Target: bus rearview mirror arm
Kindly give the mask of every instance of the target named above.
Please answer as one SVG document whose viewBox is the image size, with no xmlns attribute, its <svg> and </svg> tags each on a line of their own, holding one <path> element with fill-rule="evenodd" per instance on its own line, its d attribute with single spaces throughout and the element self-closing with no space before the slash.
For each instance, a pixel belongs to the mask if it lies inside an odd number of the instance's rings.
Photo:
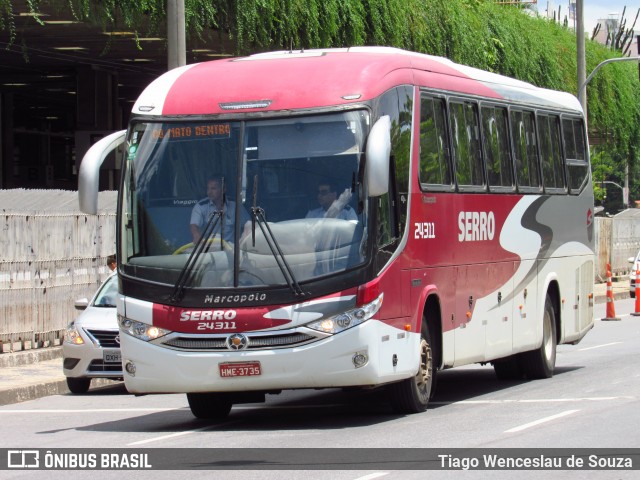
<svg viewBox="0 0 640 480">
<path fill-rule="evenodd" d="M 99 183 L 99 177 L 100 167 L 108 154 L 124 142 L 126 130 L 122 130 L 111 134 L 101 139 L 89 148 L 82 160 L 80 166 L 78 182 L 78 188 L 79 208 L 83 213 L 92 214 L 97 214 Z"/>
<path fill-rule="evenodd" d="M 378 119 L 371 129 L 367 142 L 366 153 L 365 178 L 369 196 L 374 197 L 380 196 L 388 192 L 389 178 L 389 166 L 391 146 L 390 135 L 391 123 L 388 115 Z"/>
</svg>

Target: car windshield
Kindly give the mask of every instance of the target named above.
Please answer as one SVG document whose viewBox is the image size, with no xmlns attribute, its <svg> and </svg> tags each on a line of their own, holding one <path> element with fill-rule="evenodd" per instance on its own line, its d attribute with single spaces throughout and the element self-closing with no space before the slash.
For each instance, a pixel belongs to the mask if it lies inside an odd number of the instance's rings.
<svg viewBox="0 0 640 480">
<path fill-rule="evenodd" d="M 117 275 L 113 275 L 107 279 L 100 288 L 93 301 L 92 306 L 97 307 L 108 307 L 112 308 L 116 307 L 116 300 L 118 292 L 118 288 Z"/>
<path fill-rule="evenodd" d="M 211 288 L 292 285 L 318 277 L 343 271 L 362 263 L 367 221 L 366 195 L 362 192 L 360 179 L 363 144 L 369 122 L 366 110 L 281 119 L 238 122 L 207 122 L 137 123 L 131 128 L 127 145 L 127 158 L 123 187 L 121 244 L 123 249 L 120 267 L 128 275 L 181 288 L 196 287 Z"/>
</svg>

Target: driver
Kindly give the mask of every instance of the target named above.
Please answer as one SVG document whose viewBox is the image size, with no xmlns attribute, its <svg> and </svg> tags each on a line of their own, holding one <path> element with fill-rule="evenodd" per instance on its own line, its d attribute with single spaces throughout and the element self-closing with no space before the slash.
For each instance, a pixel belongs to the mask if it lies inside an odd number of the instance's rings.
<svg viewBox="0 0 640 480">
<path fill-rule="evenodd" d="M 212 176 L 207 181 L 207 197 L 195 204 L 191 214 L 190 227 L 194 243 L 197 243 L 201 237 L 203 231 L 209 220 L 211 214 L 217 211 L 223 211 L 224 218 L 219 218 L 216 222 L 212 237 L 217 234 L 219 235 L 222 223 L 224 223 L 224 229 L 222 235 L 223 240 L 227 242 L 233 242 L 234 238 L 236 203 L 226 199 L 226 190 L 223 176 Z M 250 222 L 250 218 L 244 207 L 240 207 L 240 222 L 246 227 L 247 222 Z"/>
<path fill-rule="evenodd" d="M 348 204 L 351 197 L 351 193 L 349 189 L 345 189 L 338 197 L 335 187 L 329 183 L 322 183 L 318 185 L 317 196 L 320 207 L 309 211 L 306 215 L 306 218 L 336 218 L 346 220 L 357 221 L 357 216 L 354 210 Z"/>
</svg>

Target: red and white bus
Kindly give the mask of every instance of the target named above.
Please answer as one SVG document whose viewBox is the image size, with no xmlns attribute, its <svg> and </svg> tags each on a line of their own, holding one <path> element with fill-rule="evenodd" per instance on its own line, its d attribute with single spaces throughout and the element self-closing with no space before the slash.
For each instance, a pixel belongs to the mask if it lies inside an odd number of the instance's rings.
<svg viewBox="0 0 640 480">
<path fill-rule="evenodd" d="M 593 327 L 594 230 L 593 201 L 585 123 L 576 97 L 454 63 L 446 59 L 379 46 L 296 52 L 276 52 L 190 65 L 170 71 L 151 83 L 135 103 L 128 130 L 104 138 L 85 155 L 80 172 L 80 200 L 83 211 L 96 212 L 99 165 L 108 151 L 123 140 L 125 144 L 118 208 L 119 325 L 126 388 L 135 394 L 186 393 L 193 415 L 203 418 L 225 417 L 234 403 L 263 401 L 266 394 L 288 389 L 344 387 L 383 387 L 397 412 L 421 412 L 428 406 L 438 370 L 474 363 L 492 363 L 499 378 L 545 378 L 553 375 L 557 344 L 576 343 Z"/>
</svg>

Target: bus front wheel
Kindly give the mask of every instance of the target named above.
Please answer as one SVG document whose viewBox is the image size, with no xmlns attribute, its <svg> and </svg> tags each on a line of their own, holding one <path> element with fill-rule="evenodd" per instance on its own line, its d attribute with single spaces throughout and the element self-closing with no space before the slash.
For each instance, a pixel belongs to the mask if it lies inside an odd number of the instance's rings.
<svg viewBox="0 0 640 480">
<path fill-rule="evenodd" d="M 192 413 L 196 418 L 203 419 L 221 419 L 226 418 L 230 411 L 232 406 L 231 401 L 220 394 L 216 393 L 187 393 L 187 399 Z"/>
<path fill-rule="evenodd" d="M 418 371 L 415 377 L 409 378 L 397 383 L 390 385 L 390 396 L 391 404 L 394 410 L 399 413 L 419 413 L 425 411 L 434 388 L 435 384 L 435 373 L 433 351 L 429 331 L 425 322 L 423 321 L 420 344 L 420 362 Z"/>
</svg>

